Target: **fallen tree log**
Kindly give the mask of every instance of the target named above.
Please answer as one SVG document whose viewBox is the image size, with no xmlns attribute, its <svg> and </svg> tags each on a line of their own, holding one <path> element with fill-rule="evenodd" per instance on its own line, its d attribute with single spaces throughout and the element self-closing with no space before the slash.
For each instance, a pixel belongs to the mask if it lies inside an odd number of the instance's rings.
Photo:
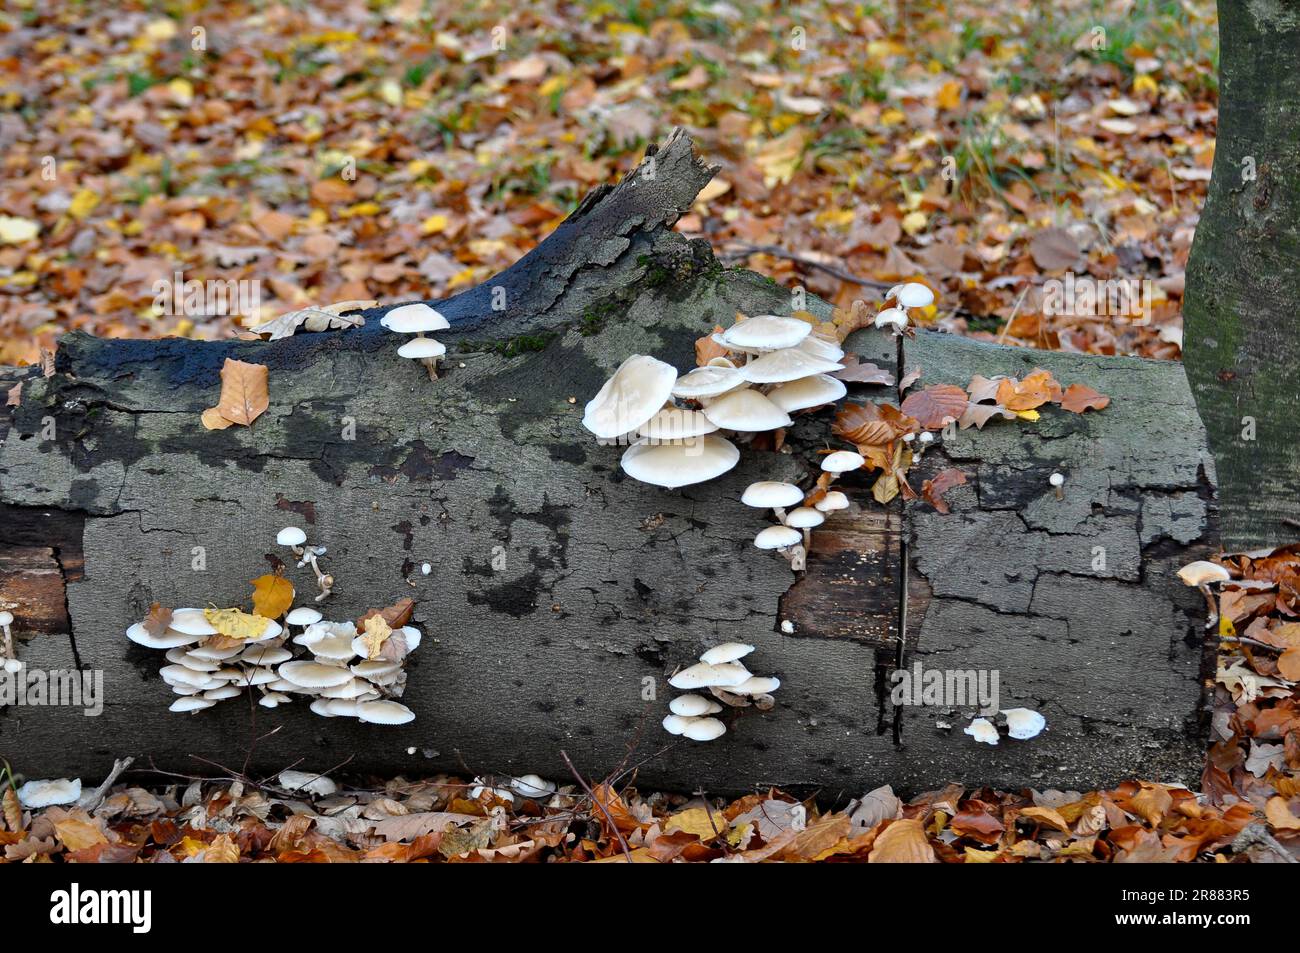
<svg viewBox="0 0 1300 953">
<path fill-rule="evenodd" d="M 790 291 L 750 271 L 721 269 L 707 246 L 670 230 L 712 173 L 678 133 L 619 186 L 590 195 L 552 237 L 492 282 L 436 305 L 453 323 L 442 378 L 431 383 L 416 362 L 400 360 L 375 310 L 362 328 L 261 342 L 117 341 L 72 334 L 62 340 L 54 374 L 8 369 L 21 397 L 0 416 L 0 602 L 14 603 L 21 658 L 31 671 L 81 668 L 104 673 L 103 714 L 86 718 L 78 707 L 7 706 L 0 715 L 0 753 L 27 775 L 98 774 L 123 754 L 143 754 L 161 768 L 194 773 L 206 761 L 272 772 L 294 763 L 320 771 L 347 760 L 349 771 L 567 775 L 562 750 L 587 774 L 637 768 L 642 783 L 723 792 L 774 784 L 834 797 L 887 781 L 909 791 L 958 780 L 1002 786 L 1095 786 L 1135 775 L 1193 782 L 1200 770 L 1207 657 L 1200 599 L 1172 571 L 1212 545 L 1216 521 L 1203 432 L 1178 365 L 998 348 L 925 332 L 901 342 L 875 328 L 855 332 L 847 347 L 900 376 L 919 364 L 927 384 L 1045 368 L 1114 397 L 1107 410 L 962 431 L 924 456 L 915 482 L 951 466 L 967 474 L 946 516 L 922 504 L 879 506 L 852 473 L 843 482 L 854 503 L 817 530 L 805 574 L 751 545 L 768 518 L 738 500 L 754 479 L 812 480 L 817 449 L 832 445 L 828 411 L 799 420 L 782 452 L 750 452 L 723 478 L 671 492 L 624 478 L 617 448 L 598 446 L 580 424 L 583 405 L 626 355 L 642 352 L 690 368 L 698 336 L 737 313 L 790 313 Z M 170 713 L 158 655 L 127 642 L 123 631 L 151 605 L 247 605 L 250 579 L 263 573 L 278 529 L 291 523 L 325 546 L 335 592 L 321 608 L 341 619 L 409 597 L 425 635 L 403 699 L 418 718 L 397 729 L 313 716 L 302 703 L 269 710 L 228 702 L 192 717 Z M 720 741 L 698 745 L 665 734 L 669 674 L 724 640 L 754 643 L 753 669 L 783 679 L 773 711 L 742 711 Z M 975 706 L 913 707 L 897 704 L 891 672 L 916 666 L 999 672 L 1001 708 L 1032 707 L 1047 715 L 1049 729 L 1032 741 L 983 746 L 963 733 Z M 270 407 L 252 426 L 206 431 L 198 416 L 215 402 L 226 357 L 270 367 Z M 308 570 L 289 571 L 304 604 L 314 590 Z M 895 388 L 859 387 L 861 399 L 898 400 Z M 1068 474 L 1063 501 L 1047 483 L 1052 471 Z"/>
</svg>

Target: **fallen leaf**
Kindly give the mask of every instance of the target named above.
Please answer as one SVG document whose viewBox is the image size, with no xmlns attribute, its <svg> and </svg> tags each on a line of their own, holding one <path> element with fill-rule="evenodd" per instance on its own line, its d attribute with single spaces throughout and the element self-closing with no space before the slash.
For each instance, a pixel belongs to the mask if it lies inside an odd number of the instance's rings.
<svg viewBox="0 0 1300 953">
<path fill-rule="evenodd" d="M 205 619 L 224 636 L 242 641 L 260 636 L 271 622 L 269 618 L 243 612 L 236 608 L 208 608 L 204 610 Z"/>
<path fill-rule="evenodd" d="M 1089 409 L 1098 410 L 1104 409 L 1110 402 L 1110 398 L 1084 385 L 1078 384 L 1071 384 L 1065 390 L 1060 400 L 1060 407 L 1067 411 L 1080 414 Z"/>
<path fill-rule="evenodd" d="M 937 857 L 927 838 L 920 820 L 904 818 L 890 823 L 876 839 L 868 858 L 868 863 L 938 863 Z"/>
<path fill-rule="evenodd" d="M 252 599 L 255 615 L 270 619 L 278 619 L 292 606 L 295 593 L 294 585 L 282 576 L 277 574 L 266 574 L 250 581 L 254 588 Z"/>
<path fill-rule="evenodd" d="M 342 312 L 359 311 L 376 306 L 379 302 L 372 300 L 349 300 L 321 307 L 310 307 L 285 313 L 250 329 L 253 333 L 269 335 L 268 340 L 276 340 L 291 336 L 300 329 L 310 332 L 321 332 L 335 330 L 344 330 L 365 325 L 364 319 L 359 315 L 346 315 Z"/>
<path fill-rule="evenodd" d="M 375 659 L 380 653 L 385 642 L 392 634 L 392 629 L 381 615 L 377 614 L 366 618 L 363 625 L 363 633 L 360 637 L 366 650 L 366 658 Z"/>
<path fill-rule="evenodd" d="M 99 827 L 88 821 L 73 817 L 67 817 L 53 823 L 55 834 L 68 850 L 80 850 L 91 847 L 97 844 L 107 843 L 107 838 Z"/>
<path fill-rule="evenodd" d="M 893 374 L 887 370 L 879 367 L 873 363 L 860 361 L 855 354 L 848 354 L 841 361 L 843 369 L 831 373 L 830 376 L 847 383 L 880 384 L 887 386 L 893 385 L 895 381 Z"/>
<path fill-rule="evenodd" d="M 941 429 L 947 422 L 961 419 L 969 402 L 966 391 L 954 385 L 939 383 L 907 395 L 900 407 L 902 412 L 915 418 L 924 429 Z"/>
<path fill-rule="evenodd" d="M 1030 242 L 1029 251 L 1035 263 L 1040 268 L 1046 271 L 1066 270 L 1078 262 L 1081 252 L 1073 235 L 1065 229 L 1053 227 L 1039 231 Z"/>
<path fill-rule="evenodd" d="M 943 515 L 950 512 L 948 505 L 943 498 L 943 494 L 954 487 L 967 484 L 965 472 L 955 468 L 949 468 L 942 471 L 932 479 L 925 480 L 922 486 L 922 497 Z"/>
<path fill-rule="evenodd" d="M 408 624 L 412 617 L 416 602 L 409 598 L 403 598 L 394 604 L 382 609 L 370 609 L 355 621 L 358 635 L 364 633 L 366 621 L 373 616 L 381 616 L 391 629 L 398 629 Z"/>
<path fill-rule="evenodd" d="M 269 369 L 265 365 L 249 363 L 227 358 L 221 371 L 222 389 L 218 405 L 204 412 L 203 423 L 209 429 L 224 429 L 215 419 L 210 422 L 209 418 L 214 410 L 222 418 L 231 423 L 249 426 L 269 407 L 269 394 L 268 387 Z"/>
</svg>

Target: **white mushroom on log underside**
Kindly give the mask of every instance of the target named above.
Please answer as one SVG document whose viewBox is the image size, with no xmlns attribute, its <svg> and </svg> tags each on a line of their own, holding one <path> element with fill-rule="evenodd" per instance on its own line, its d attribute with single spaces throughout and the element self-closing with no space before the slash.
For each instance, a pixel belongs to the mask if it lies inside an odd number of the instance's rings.
<svg viewBox="0 0 1300 953">
<path fill-rule="evenodd" d="M 663 719 L 662 725 L 668 733 L 697 741 L 713 741 L 727 731 L 726 722 L 712 716 L 722 713 L 724 708 L 720 701 L 733 708 L 754 707 L 765 712 L 775 704 L 771 694 L 780 686 L 780 680 L 772 677 L 754 675 L 739 661 L 755 651 L 755 646 L 746 643 L 728 642 L 712 647 L 701 654 L 699 662 L 675 673 L 668 680 L 672 687 L 684 690 L 707 689 L 716 701 L 691 691 L 672 699 L 669 704 L 670 713 Z"/>
</svg>

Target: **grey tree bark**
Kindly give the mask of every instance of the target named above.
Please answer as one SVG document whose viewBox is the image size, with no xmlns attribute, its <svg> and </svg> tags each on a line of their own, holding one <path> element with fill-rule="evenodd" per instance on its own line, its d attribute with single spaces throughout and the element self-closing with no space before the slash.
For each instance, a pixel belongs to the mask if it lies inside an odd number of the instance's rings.
<svg viewBox="0 0 1300 953">
<path fill-rule="evenodd" d="M 1184 364 L 1214 454 L 1223 508 L 1223 540 L 1226 547 L 1239 550 L 1294 541 L 1300 532 L 1300 420 L 1295 407 L 1300 394 L 1300 343 L 1297 338 L 1296 307 L 1300 297 L 1300 3 L 1287 0 L 1218 3 L 1220 32 L 1220 113 L 1213 175 L 1187 269 Z"/>
<path fill-rule="evenodd" d="M 1215 540 L 1203 434 L 1178 365 L 1017 351 L 924 332 L 903 345 L 874 328 L 853 335 L 848 348 L 896 373 L 920 364 L 927 384 L 1045 367 L 1114 396 L 1106 411 L 968 431 L 926 456 L 916 485 L 935 467 L 958 466 L 968 474 L 949 515 L 871 502 L 865 479 L 843 481 L 855 504 L 817 529 L 807 572 L 796 578 L 781 558 L 751 546 L 768 517 L 739 501 L 753 479 L 813 480 L 817 450 L 833 444 L 826 410 L 799 421 L 782 453 L 746 451 L 737 470 L 713 482 L 668 492 L 623 478 L 616 448 L 599 447 L 580 424 L 582 406 L 626 355 L 645 352 L 688 368 L 697 336 L 737 313 L 789 313 L 790 292 L 756 273 L 720 268 L 706 245 L 670 230 L 712 173 L 677 133 L 636 174 L 589 197 L 554 235 L 496 280 L 436 306 L 454 321 L 442 378 L 431 383 L 370 314 L 365 328 L 269 342 L 107 341 L 73 333 L 62 341 L 55 375 L 6 370 L 23 384 L 19 406 L 0 409 L 0 599 L 16 602 L 22 657 L 33 670 L 79 667 L 103 671 L 108 703 L 96 719 L 69 708 L 8 707 L 0 716 L 0 753 L 28 775 L 95 774 L 124 753 L 193 773 L 195 758 L 270 771 L 295 762 L 318 771 L 349 759 L 349 771 L 565 774 L 562 749 L 589 775 L 637 768 L 643 784 L 727 792 L 773 784 L 834 799 L 885 782 L 913 791 L 955 780 L 1017 788 L 1030 785 L 1095 786 L 1135 775 L 1193 782 L 1200 769 L 1206 656 L 1198 600 L 1171 573 Z M 195 716 L 169 714 L 159 655 L 128 643 L 123 631 L 155 601 L 171 606 L 243 604 L 281 525 L 303 525 L 338 580 L 326 613 L 344 619 L 409 596 L 428 638 L 416 654 L 405 699 L 418 719 L 398 729 L 316 717 L 297 704 L 270 711 L 230 701 Z M 671 671 L 723 640 L 756 644 L 750 668 L 783 679 L 774 711 L 728 713 L 729 733 L 710 745 L 676 740 L 662 731 Z M 891 672 L 917 664 L 943 669 L 999 671 L 1001 706 L 1042 710 L 1050 726 L 1037 740 L 980 746 L 962 732 L 975 707 L 908 708 L 894 704 Z M 271 407 L 251 428 L 203 431 L 198 415 L 216 399 L 220 366 L 228 356 L 269 366 Z M 855 386 L 851 400 L 900 399 L 894 389 Z M 1054 469 L 1069 474 L 1064 501 L 1046 482 Z M 492 311 L 493 288 L 505 288 L 506 313 Z M 291 575 L 301 592 L 313 591 L 307 570 Z"/>
</svg>

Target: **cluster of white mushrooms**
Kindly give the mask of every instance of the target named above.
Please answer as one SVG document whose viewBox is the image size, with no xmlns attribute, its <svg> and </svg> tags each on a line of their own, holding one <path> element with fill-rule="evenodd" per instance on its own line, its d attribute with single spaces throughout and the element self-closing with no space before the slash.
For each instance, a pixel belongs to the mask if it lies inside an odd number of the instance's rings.
<svg viewBox="0 0 1300 953">
<path fill-rule="evenodd" d="M 310 564 L 315 575 L 320 592 L 315 598 L 318 603 L 331 595 L 334 578 L 332 574 L 325 573 L 318 564 L 318 560 L 327 553 L 326 547 L 309 545 L 305 531 L 298 527 L 290 527 L 282 528 L 277 535 L 276 543 L 288 547 L 298 558 L 298 569 Z"/>
<path fill-rule="evenodd" d="M 662 725 L 669 733 L 697 741 L 712 741 L 724 734 L 727 729 L 723 721 L 713 716 L 721 712 L 724 705 L 740 708 L 752 705 L 762 711 L 770 710 L 775 703 L 772 693 L 780 687 L 780 680 L 774 677 L 753 675 L 739 660 L 753 652 L 755 646 L 741 643 L 723 643 L 704 652 L 697 663 L 675 673 L 668 681 L 673 688 L 693 692 L 673 698 L 669 705 L 670 714 L 663 719 Z M 708 688 L 713 700 L 691 691 Z"/>
<path fill-rule="evenodd" d="M 621 459 L 621 467 L 631 478 L 657 486 L 675 488 L 706 481 L 730 471 L 740 459 L 736 442 L 748 442 L 757 434 L 791 425 L 792 413 L 836 402 L 846 394 L 846 385 L 829 374 L 843 368 L 840 344 L 814 333 L 812 324 L 798 318 L 764 315 L 747 318 L 712 337 L 727 353 L 679 377 L 675 367 L 644 354 L 627 358 L 586 407 L 582 424 L 602 442 L 630 444 Z"/>
<path fill-rule="evenodd" d="M 934 292 L 924 284 L 917 282 L 909 282 L 893 286 L 885 296 L 886 307 L 875 317 L 873 324 L 877 329 L 892 330 L 895 335 L 902 334 L 909 324 L 908 309 L 929 307 L 935 300 Z"/>
<path fill-rule="evenodd" d="M 405 724 L 416 717 L 410 709 L 394 700 L 402 695 L 406 683 L 405 660 L 420 644 L 421 632 L 411 625 L 392 630 L 382 620 L 369 624 L 361 635 L 353 622 L 326 622 L 314 608 L 300 607 L 288 612 L 284 626 L 268 618 L 259 634 L 238 640 L 222 635 L 205 610 L 194 608 L 175 609 L 164 631 L 155 635 L 144 622 L 133 624 L 126 633 L 130 641 L 148 648 L 166 650 L 167 663 L 159 672 L 178 697 L 169 710 L 195 713 L 256 687 L 261 707 L 273 708 L 291 701 L 292 694 L 311 697 L 311 711 L 325 717 L 347 716 L 378 724 Z M 307 651 L 299 654 L 292 646 L 300 646 Z M 301 630 L 290 639 L 294 627 Z"/>
<path fill-rule="evenodd" d="M 1037 736 L 1046 726 L 1046 718 L 1038 712 L 1027 708 L 1015 708 L 1001 711 L 1006 720 L 1009 738 L 1020 740 L 1028 740 Z M 984 743 L 995 746 L 999 743 L 999 733 L 997 728 L 987 717 L 977 717 L 964 729 L 964 733 L 972 737 L 978 743 Z"/>
<path fill-rule="evenodd" d="M 450 325 L 446 318 L 436 310 L 422 302 L 400 306 L 388 311 L 380 320 L 381 326 L 396 333 L 414 335 L 411 339 L 399 347 L 397 352 L 400 357 L 419 361 L 426 367 L 430 381 L 437 379 L 437 362 L 446 352 L 446 346 L 433 338 L 424 337 L 426 333 L 450 329 Z"/>
</svg>

